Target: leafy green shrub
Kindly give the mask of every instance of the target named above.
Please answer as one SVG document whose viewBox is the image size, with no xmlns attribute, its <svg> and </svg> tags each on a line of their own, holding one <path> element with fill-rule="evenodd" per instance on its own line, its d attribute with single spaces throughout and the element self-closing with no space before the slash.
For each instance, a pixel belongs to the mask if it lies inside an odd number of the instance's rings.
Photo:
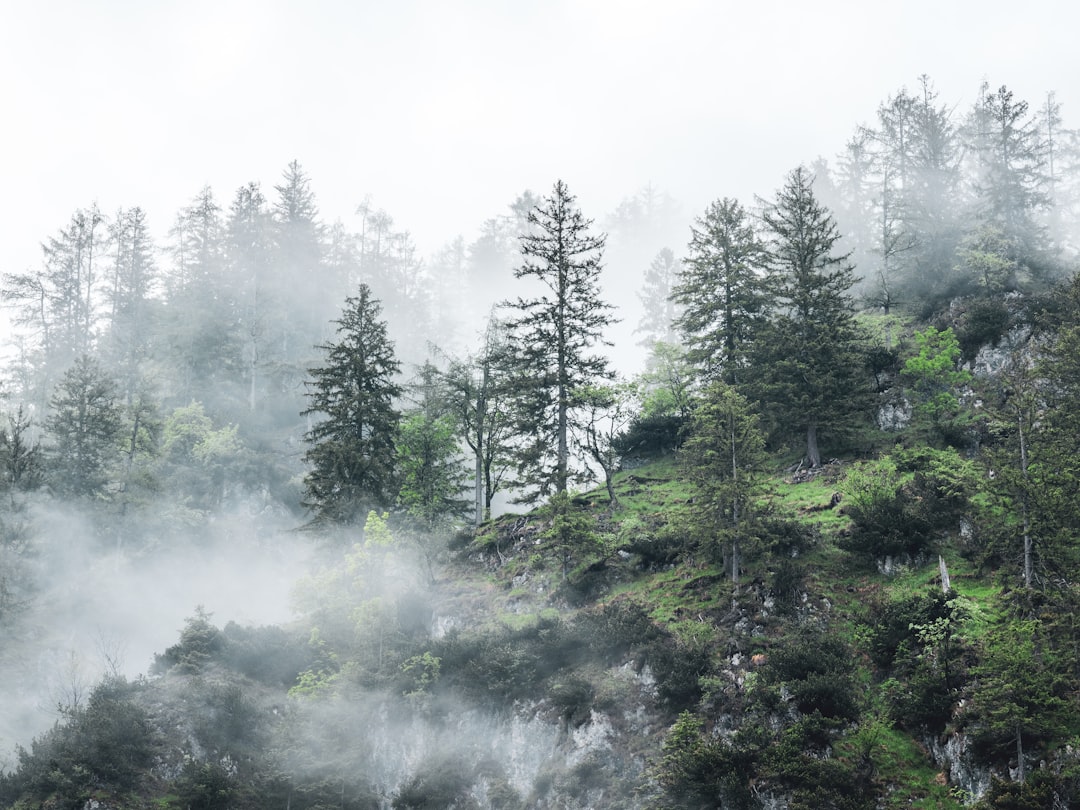
<svg viewBox="0 0 1080 810">
<path fill-rule="evenodd" d="M 225 810 L 230 807 L 235 791 L 229 773 L 221 766 L 215 763 L 200 763 L 191 761 L 186 764 L 174 787 L 181 806 L 189 810 Z"/>
<path fill-rule="evenodd" d="M 902 643 L 914 637 L 913 626 L 925 624 L 948 616 L 947 597 L 939 592 L 933 591 L 887 602 L 874 606 L 871 611 L 870 655 L 875 664 L 884 668 L 891 666 Z"/>
<path fill-rule="evenodd" d="M 641 605 L 632 601 L 621 600 L 607 603 L 582 612 L 577 619 L 577 630 L 586 646 L 609 661 L 614 657 L 622 655 L 659 637 L 661 632 Z"/>
<path fill-rule="evenodd" d="M 178 644 L 168 647 L 163 654 L 156 654 L 151 673 L 163 674 L 175 668 L 179 672 L 190 674 L 198 672 L 216 658 L 223 648 L 224 640 L 220 630 L 210 622 L 210 614 L 200 605 L 195 615 L 187 619 Z"/>
<path fill-rule="evenodd" d="M 849 471 L 842 482 L 844 510 L 852 519 L 853 527 L 849 535 L 841 539 L 840 546 L 846 550 L 873 558 L 902 555 L 916 555 L 930 544 L 932 527 L 924 512 L 903 485 L 901 477 L 891 460 L 885 459 L 872 472 L 856 468 Z"/>
<path fill-rule="evenodd" d="M 690 639 L 681 639 L 665 635 L 646 646 L 646 658 L 657 680 L 659 696 L 675 711 L 695 706 L 702 694 L 701 680 L 712 672 L 712 663 L 709 645 Z"/>
<path fill-rule="evenodd" d="M 312 665 L 311 649 L 307 639 L 295 633 L 291 634 L 277 626 L 245 627 L 230 621 L 223 630 L 221 660 L 227 667 L 254 680 L 267 685 L 293 685 L 300 673 Z"/>
<path fill-rule="evenodd" d="M 676 414 L 663 413 L 648 416 L 642 415 L 633 419 L 628 428 L 615 439 L 614 448 L 621 456 L 649 456 L 672 452 L 679 447 L 687 427 L 688 417 Z"/>
<path fill-rule="evenodd" d="M 641 567 L 648 569 L 665 566 L 672 563 L 695 544 L 691 528 L 680 521 L 673 523 L 666 523 L 650 531 L 636 533 L 624 540 L 624 550 L 639 556 Z"/>
<path fill-rule="evenodd" d="M 827 718 L 856 719 L 858 711 L 851 674 L 853 667 L 850 651 L 838 637 L 819 631 L 807 631 L 774 648 L 761 670 L 762 681 L 767 685 L 786 686 L 800 712 L 805 715 L 816 712 Z"/>
<path fill-rule="evenodd" d="M 54 795 L 62 806 L 81 807 L 93 789 L 102 786 L 122 790 L 132 789 L 144 771 L 152 762 L 156 741 L 148 714 L 135 700 L 136 687 L 121 678 L 108 678 L 93 689 L 84 707 L 70 710 L 66 721 L 32 741 L 30 749 L 17 748 L 18 770 L 0 781 L 0 795 L 8 807 L 15 803 L 9 799 L 29 797 L 37 802 Z"/>
</svg>

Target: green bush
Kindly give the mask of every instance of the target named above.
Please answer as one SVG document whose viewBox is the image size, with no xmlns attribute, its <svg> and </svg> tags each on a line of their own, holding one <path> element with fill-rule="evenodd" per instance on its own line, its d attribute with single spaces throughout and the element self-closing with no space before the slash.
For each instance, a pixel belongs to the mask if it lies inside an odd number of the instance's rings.
<svg viewBox="0 0 1080 810">
<path fill-rule="evenodd" d="M 174 786 L 180 805 L 187 810 L 225 810 L 230 807 L 235 791 L 230 774 L 221 766 L 214 763 L 199 763 L 192 761 L 185 764 L 183 771 Z"/>
</svg>

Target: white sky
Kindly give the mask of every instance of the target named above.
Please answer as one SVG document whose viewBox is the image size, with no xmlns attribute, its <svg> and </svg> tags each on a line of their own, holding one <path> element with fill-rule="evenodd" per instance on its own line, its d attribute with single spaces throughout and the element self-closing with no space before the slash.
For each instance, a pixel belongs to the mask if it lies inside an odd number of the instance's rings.
<svg viewBox="0 0 1080 810">
<path fill-rule="evenodd" d="M 122 206 L 142 205 L 156 233 L 163 234 L 177 211 L 208 182 L 224 206 L 241 183 L 258 179 L 270 198 L 286 164 L 296 157 L 309 174 L 324 218 L 355 224 L 354 209 L 367 194 L 410 232 L 425 255 L 460 234 L 470 241 L 483 219 L 499 214 L 525 188 L 547 193 L 557 176 L 566 180 L 586 215 L 601 220 L 621 201 L 649 183 L 680 200 L 689 220 L 718 196 L 771 196 L 788 170 L 821 154 L 833 160 L 857 124 L 870 122 L 880 101 L 927 72 L 946 101 L 967 108 L 984 78 L 1039 106 L 1054 89 L 1068 125 L 1080 126 L 1080 5 L 1068 0 L 895 0 L 771 0 L 532 0 L 313 0 L 183 0 L 0 0 L 0 272 L 23 271 L 39 263 L 39 243 L 66 224 L 74 210 L 96 201 L 108 215 Z"/>
</svg>

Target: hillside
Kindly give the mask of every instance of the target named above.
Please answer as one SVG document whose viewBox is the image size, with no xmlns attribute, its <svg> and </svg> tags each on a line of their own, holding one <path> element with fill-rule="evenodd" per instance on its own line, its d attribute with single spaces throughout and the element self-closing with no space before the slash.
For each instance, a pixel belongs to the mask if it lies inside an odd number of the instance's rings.
<svg viewBox="0 0 1080 810">
<path fill-rule="evenodd" d="M 987 661 L 1007 653 L 990 640 L 1006 631 L 1025 644 L 1024 625 L 1000 627 L 1015 606 L 959 521 L 943 529 L 917 554 L 873 559 L 845 549 L 858 532 L 849 507 L 858 482 L 883 473 L 881 461 L 856 457 L 834 460 L 811 477 L 774 471 L 762 482 L 759 533 L 745 545 L 742 581 L 734 587 L 715 546 L 686 535 L 695 500 L 672 457 L 660 457 L 615 477 L 620 507 L 612 512 L 601 490 L 574 499 L 575 543 L 570 551 L 552 536 L 550 509 L 498 518 L 474 539 L 462 536 L 431 584 L 377 518 L 368 519 L 365 544 L 327 555 L 327 567 L 299 589 L 305 618 L 283 628 L 216 627 L 206 614 L 193 615 L 177 644 L 163 652 L 148 680 L 107 679 L 61 723 L 20 754 L 19 768 L 0 782 L 4 806 L 126 808 L 503 807 L 953 807 L 1010 791 L 1010 755 L 1008 733 L 997 730 L 996 708 L 983 704 Z M 1038 797 L 1068 788 L 1075 765 L 1062 737 L 1040 717 L 1042 731 L 1027 754 L 1038 768 L 1021 795 Z M 960 455 L 918 448 L 914 452 L 965 465 Z M 951 589 L 941 589 L 946 565 Z"/>
</svg>

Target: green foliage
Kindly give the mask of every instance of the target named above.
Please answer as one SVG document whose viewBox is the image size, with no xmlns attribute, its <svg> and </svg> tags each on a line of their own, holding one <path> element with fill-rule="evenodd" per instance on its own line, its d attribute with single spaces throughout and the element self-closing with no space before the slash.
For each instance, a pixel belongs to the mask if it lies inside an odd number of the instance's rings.
<svg viewBox="0 0 1080 810">
<path fill-rule="evenodd" d="M 340 341 L 319 346 L 326 354 L 325 366 L 310 369 L 309 406 L 303 413 L 323 415 L 304 436 L 309 446 L 304 458 L 311 468 L 304 480 L 306 506 L 313 511 L 317 523 L 348 524 L 356 522 L 372 508 L 390 505 L 396 492 L 394 439 L 399 418 L 393 402 L 402 392 L 395 379 L 399 367 L 385 322 L 379 319 L 381 308 L 367 284 L 360 284 L 357 296 L 347 298 L 336 331 Z"/>
<path fill-rule="evenodd" d="M 570 469 L 572 433 L 581 427 L 579 413 L 584 389 L 611 377 L 608 360 L 591 349 L 603 341 L 603 330 L 612 323 L 611 306 L 600 298 L 599 281 L 606 237 L 590 235 L 591 220 L 585 219 L 563 180 L 558 180 L 550 194 L 528 213 L 529 231 L 520 236 L 523 264 L 515 270 L 515 278 L 538 281 L 544 292 L 536 298 L 519 298 L 509 304 L 514 312 L 509 321 L 512 361 L 515 372 L 514 399 L 519 441 L 518 472 L 527 502 L 566 492 L 568 485 L 586 471 Z"/>
<path fill-rule="evenodd" d="M 971 498 L 978 489 L 977 475 L 971 461 L 963 458 L 953 449 L 935 450 L 927 446 L 908 450 L 898 449 L 875 464 L 850 468 L 840 486 L 844 494 L 843 509 L 854 523 L 850 535 L 840 540 L 843 548 L 875 559 L 888 555 L 916 555 L 929 549 L 941 532 L 957 530 L 961 519 L 971 508 Z"/>
<path fill-rule="evenodd" d="M 545 510 L 550 517 L 548 527 L 540 534 L 546 544 L 553 549 L 560 563 L 564 581 L 568 578 L 572 562 L 578 557 L 592 553 L 599 548 L 599 539 L 593 527 L 593 518 L 585 511 L 577 507 L 567 494 L 565 492 L 554 495 Z"/>
<path fill-rule="evenodd" d="M 764 316 L 767 297 L 762 280 L 769 256 L 764 242 L 755 231 L 751 217 L 737 200 L 726 198 L 712 202 L 691 228 L 692 237 L 684 263 L 671 294 L 671 299 L 682 307 L 682 313 L 674 323 L 688 343 L 687 359 L 699 368 L 706 378 L 721 378 L 730 384 L 735 382 L 745 362 L 746 351 L 753 340 Z"/>
<path fill-rule="evenodd" d="M 852 675 L 852 661 L 850 652 L 842 640 L 826 632 L 808 630 L 790 639 L 785 645 L 771 650 L 767 661 L 761 671 L 763 683 L 776 686 L 783 684 L 792 698 L 795 707 L 803 714 L 820 713 L 822 717 L 853 720 L 859 713 Z"/>
<path fill-rule="evenodd" d="M 1000 627 L 987 637 L 980 664 L 972 670 L 978 686 L 974 694 L 969 714 L 978 747 L 985 753 L 996 758 L 1023 753 L 1019 766 L 1022 775 L 1024 767 L 1023 758 L 1055 739 L 1067 739 L 1078 732 L 1076 716 L 1067 697 L 1075 691 L 1077 683 L 1068 656 L 1050 646 L 1039 621 L 1012 621 Z"/>
<path fill-rule="evenodd" d="M 174 786 L 180 806 L 190 810 L 226 810 L 231 807 L 236 789 L 228 772 L 219 764 L 190 761 L 185 764 L 183 771 Z"/>
<path fill-rule="evenodd" d="M 833 216 L 815 197 L 811 174 L 801 167 L 790 172 L 775 201 L 761 215 L 770 232 L 770 286 L 775 300 L 773 313 L 755 342 L 750 358 L 749 381 L 753 399 L 759 402 L 769 418 L 772 432 L 783 439 L 805 438 L 807 460 L 813 468 L 821 464 L 817 433 L 840 435 L 867 418 L 873 403 L 872 390 L 863 359 L 864 335 L 855 318 L 853 303 L 849 293 L 855 279 L 847 257 L 834 252 L 841 237 Z"/>
<path fill-rule="evenodd" d="M 404 695 L 409 698 L 420 698 L 426 696 L 438 681 L 441 667 L 441 660 L 427 652 L 420 655 L 410 657 L 401 666 L 401 673 L 407 679 L 407 684 L 404 689 Z"/>
<path fill-rule="evenodd" d="M 729 744 L 704 733 L 701 720 L 688 711 L 683 711 L 669 731 L 662 744 L 660 760 L 653 769 L 653 776 L 663 791 L 663 801 L 658 806 L 666 808 L 749 808 L 753 806 L 749 784 L 749 776 L 756 766 L 757 752 L 752 749 Z"/>
<path fill-rule="evenodd" d="M 156 655 L 152 671 L 164 673 L 174 669 L 185 674 L 198 673 L 211 663 L 222 649 L 223 641 L 220 630 L 210 622 L 211 615 L 200 605 L 193 616 L 188 618 L 181 633 L 179 643 L 170 647 L 162 654 Z"/>
<path fill-rule="evenodd" d="M 405 416 L 400 425 L 396 442 L 398 457 L 400 484 L 398 498 L 407 515 L 421 531 L 438 534 L 447 532 L 462 516 L 468 505 L 461 496 L 465 486 L 464 469 L 460 462 L 455 420 L 449 415 L 433 416 L 421 411 Z"/>
<path fill-rule="evenodd" d="M 83 807 L 96 787 L 105 786 L 115 790 L 130 790 L 140 782 L 153 759 L 157 738 L 147 713 L 136 700 L 136 687 L 119 678 L 109 678 L 94 688 L 85 706 L 69 712 L 65 721 L 34 740 L 29 750 L 18 747 L 18 771 L 13 775 L 0 778 L 0 799 L 28 798 L 33 802 L 43 804 L 47 798 L 62 807 Z"/>
<path fill-rule="evenodd" d="M 935 425 L 956 415 L 959 408 L 959 400 L 956 393 L 958 388 L 971 382 L 973 376 L 966 369 L 956 368 L 961 352 L 960 345 L 951 327 L 940 331 L 929 325 L 925 330 L 914 333 L 918 353 L 906 360 L 901 371 L 901 378 L 917 396 L 915 407 L 917 413 L 924 415 Z"/>
<path fill-rule="evenodd" d="M 50 401 L 50 413 L 44 425 L 53 439 L 49 454 L 49 483 L 59 494 L 80 497 L 92 497 L 104 494 L 113 466 L 119 457 L 119 439 L 122 429 L 122 413 L 118 403 L 119 392 L 114 381 L 93 358 L 84 355 L 65 373 Z"/>
</svg>

